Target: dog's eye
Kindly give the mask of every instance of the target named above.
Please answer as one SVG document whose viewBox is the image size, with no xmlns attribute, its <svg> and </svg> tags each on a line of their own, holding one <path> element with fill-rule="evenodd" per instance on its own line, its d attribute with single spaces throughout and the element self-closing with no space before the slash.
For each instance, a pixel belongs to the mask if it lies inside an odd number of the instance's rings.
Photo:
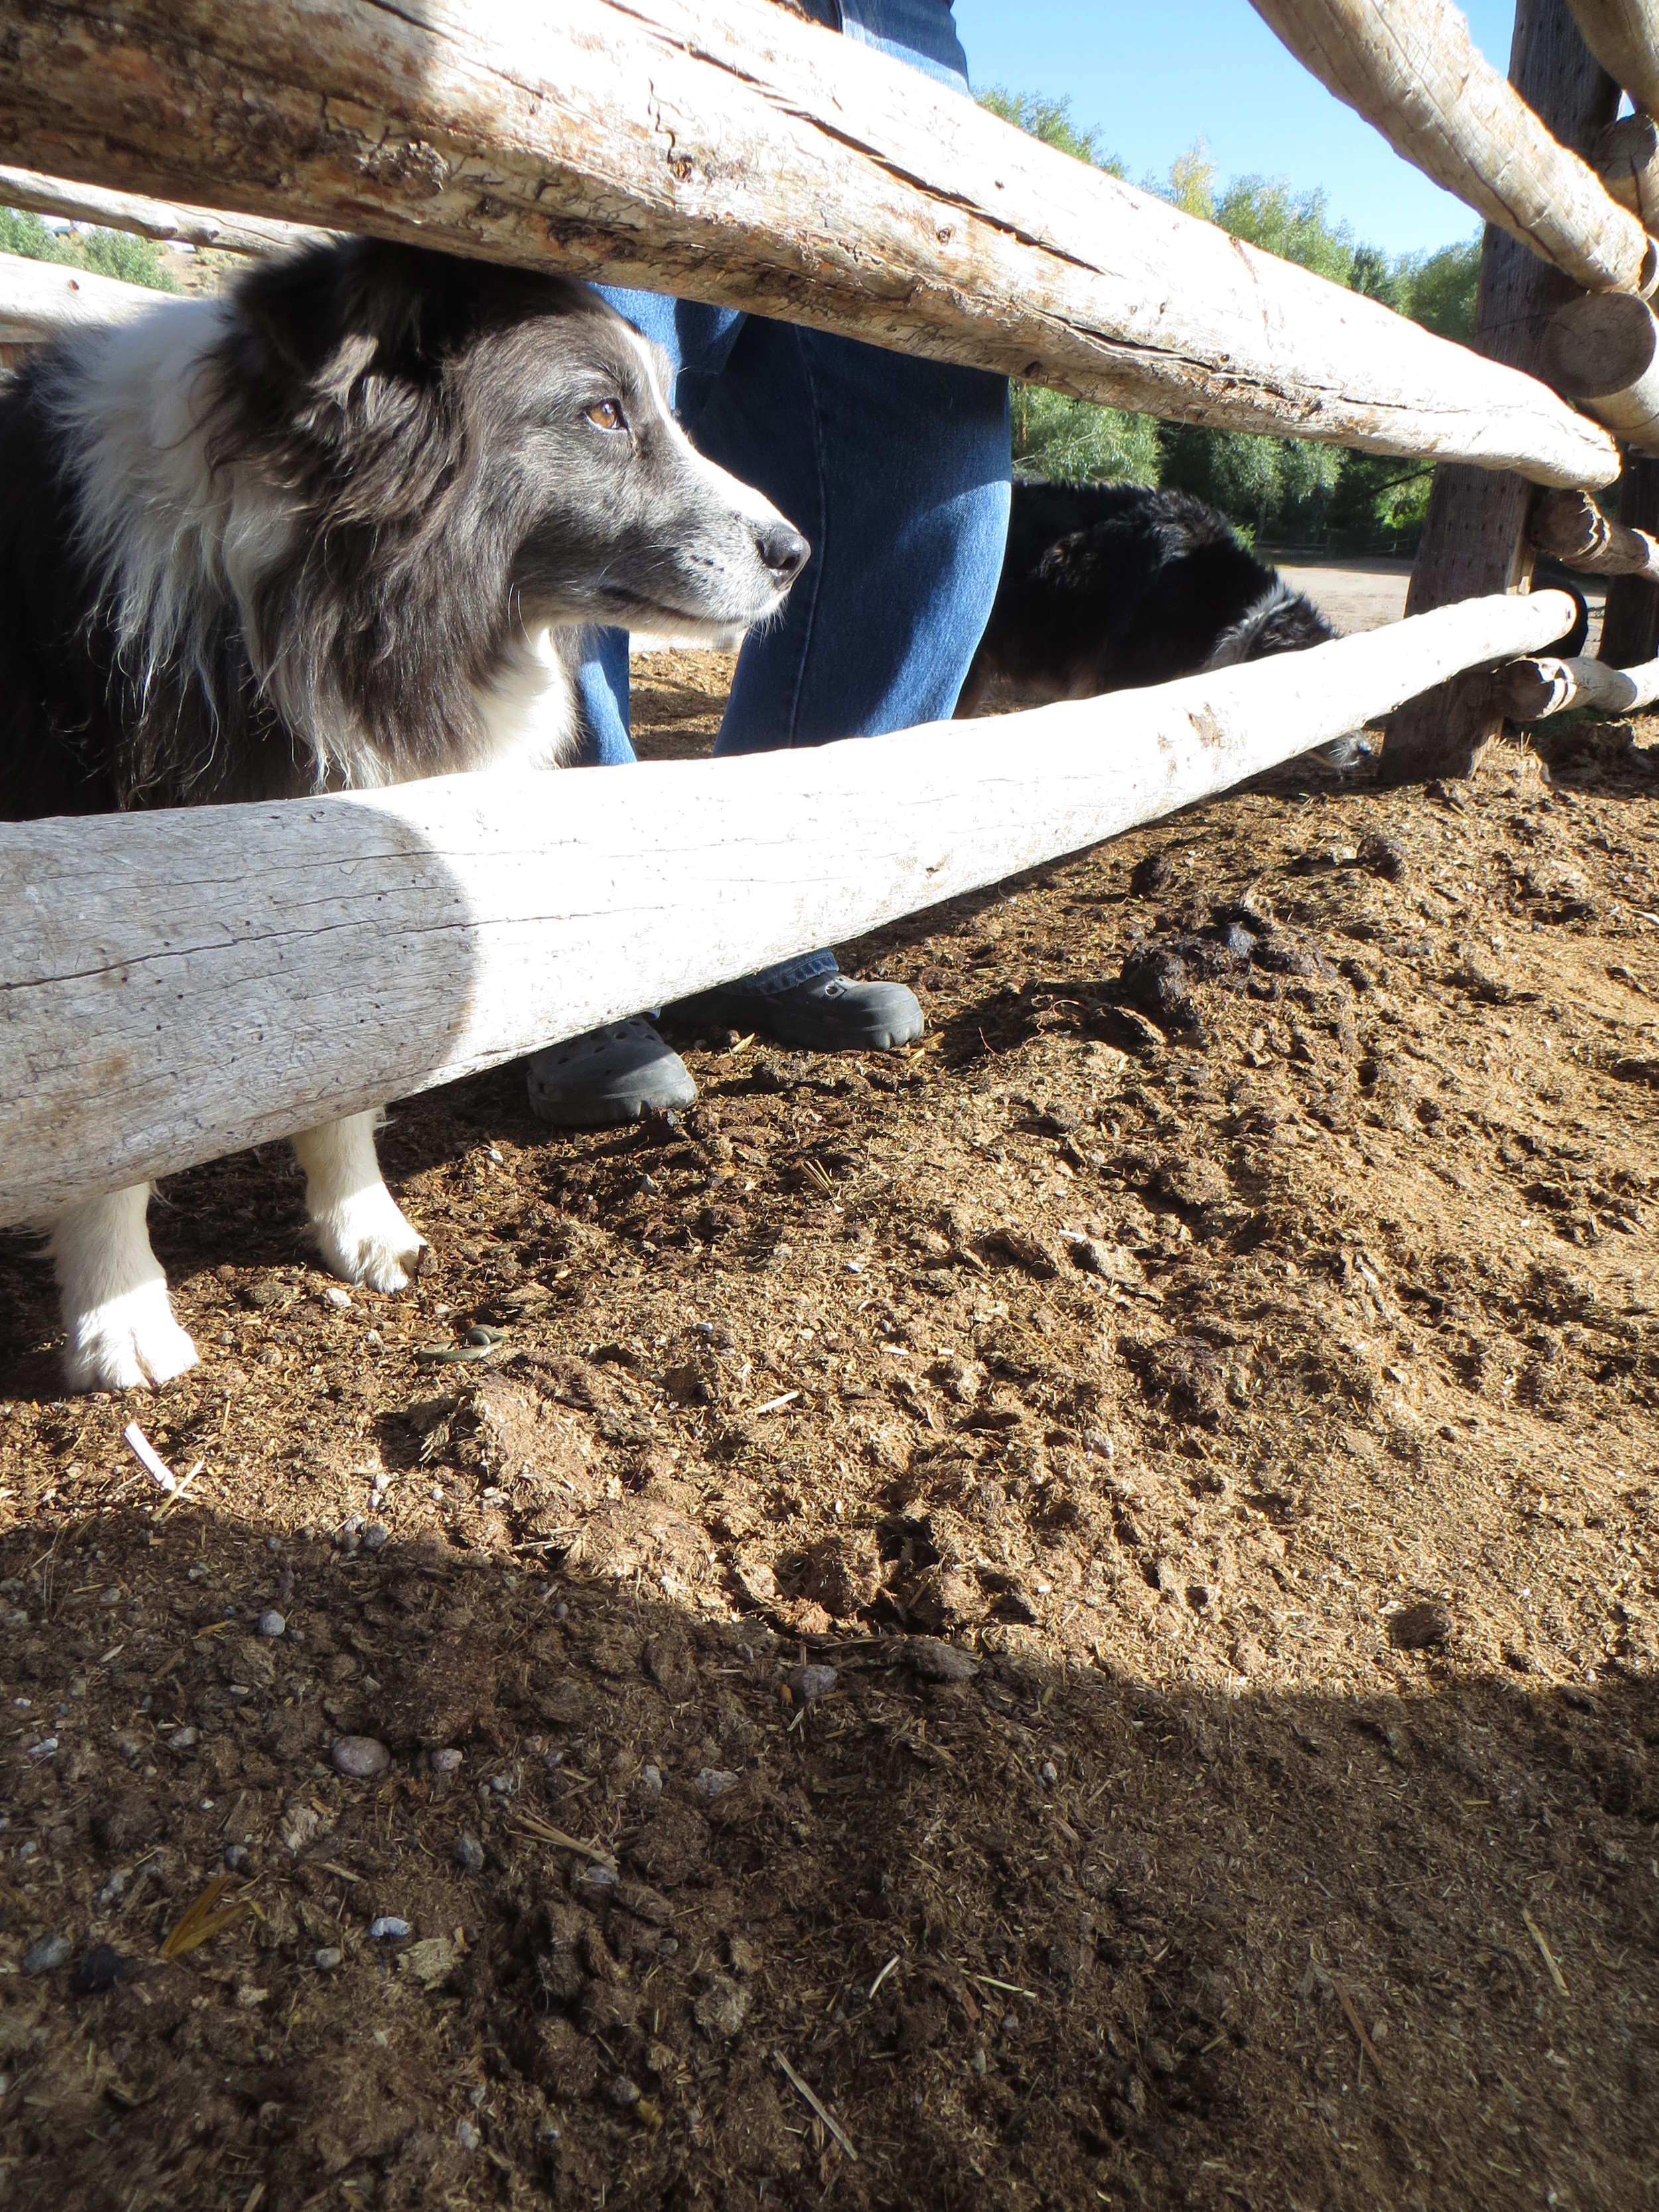
<svg viewBox="0 0 1659 2212">
<path fill-rule="evenodd" d="M 596 403 L 585 410 L 585 418 L 605 432 L 626 431 L 628 425 L 621 410 L 615 401 L 608 398 Z"/>
</svg>

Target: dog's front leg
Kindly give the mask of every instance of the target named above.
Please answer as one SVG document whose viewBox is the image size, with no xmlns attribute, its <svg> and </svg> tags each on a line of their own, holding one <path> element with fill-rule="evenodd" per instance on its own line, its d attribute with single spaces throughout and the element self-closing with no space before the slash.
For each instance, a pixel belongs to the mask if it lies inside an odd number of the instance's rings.
<svg viewBox="0 0 1659 2212">
<path fill-rule="evenodd" d="M 143 1389 L 168 1381 L 198 1364 L 193 1340 L 174 1319 L 162 1270 L 153 1255 L 145 1223 L 150 1187 L 147 1182 L 84 1202 L 60 1217 L 52 1227 L 50 1247 L 61 1292 L 62 1314 L 67 1334 L 64 1364 L 70 1387 L 81 1390 Z"/>
<path fill-rule="evenodd" d="M 345 1280 L 388 1292 L 404 1289 L 416 1273 L 425 1241 L 404 1218 L 380 1177 L 373 1133 L 383 1115 L 373 1111 L 353 1115 L 299 1134 L 292 1139 L 295 1157 L 307 1178 L 307 1208 L 324 1258 L 331 1270 Z"/>
</svg>

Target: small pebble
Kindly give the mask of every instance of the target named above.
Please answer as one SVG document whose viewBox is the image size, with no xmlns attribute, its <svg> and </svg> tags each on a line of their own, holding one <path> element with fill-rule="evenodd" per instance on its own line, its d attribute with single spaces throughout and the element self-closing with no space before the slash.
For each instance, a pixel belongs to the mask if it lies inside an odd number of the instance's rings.
<svg viewBox="0 0 1659 2212">
<path fill-rule="evenodd" d="M 269 1639 L 281 1638 L 284 1635 L 287 1625 L 285 1618 L 279 1611 L 269 1610 L 261 1614 L 257 1625 L 257 1633 L 262 1638 Z"/>
<path fill-rule="evenodd" d="M 69 1938 L 58 1934 L 49 1934 L 38 1938 L 24 1953 L 21 1962 L 21 1972 L 28 1977 L 54 1972 L 68 1960 L 71 1948 Z"/>
<path fill-rule="evenodd" d="M 1057 1783 L 1059 1778 L 1057 1768 L 1054 1761 L 1046 1759 L 1042 1764 L 1039 1770 L 1040 1779 L 1046 1784 L 1051 1786 Z"/>
<path fill-rule="evenodd" d="M 368 1931 L 371 1939 L 375 1941 L 403 1939 L 411 1933 L 411 1923 L 405 1919 L 394 1916 L 381 1916 L 372 1921 Z"/>
<path fill-rule="evenodd" d="M 453 1849 L 453 1856 L 457 1864 L 465 1871 L 476 1874 L 483 1870 L 484 1855 L 481 1843 L 471 1834 L 464 1832 L 457 1838 Z"/>
<path fill-rule="evenodd" d="M 978 2046 L 973 2052 L 971 2063 L 973 2070 L 977 2076 L 983 2076 L 987 2070 L 987 2055 L 982 2046 Z"/>
<path fill-rule="evenodd" d="M 647 1763 L 642 1766 L 636 1783 L 636 1793 L 641 1801 L 647 1804 L 654 1804 L 660 1800 L 663 1788 L 662 1777 L 659 1766 L 654 1763 Z"/>
<path fill-rule="evenodd" d="M 592 1863 L 577 1871 L 572 1878 L 572 1890 L 591 1899 L 607 1899 L 617 1891 L 619 1877 L 616 1869 L 602 1863 Z"/>
<path fill-rule="evenodd" d="M 464 2118 L 457 2124 L 456 2140 L 460 2151 L 469 2155 L 477 2152 L 480 2146 L 482 2139 L 479 2130 L 471 2121 Z"/>
<path fill-rule="evenodd" d="M 42 1739 L 28 1747 L 27 1755 L 32 1761 L 40 1763 L 54 1756 L 58 1747 L 58 1738 L 52 1735 Z M 193 1743 L 196 1733 L 191 1730 L 179 1731 L 180 1735 L 187 1735 Z"/>
<path fill-rule="evenodd" d="M 248 1862 L 249 1853 L 247 1847 L 241 1844 L 234 1844 L 227 1847 L 223 1855 L 223 1863 L 227 1870 L 233 1873 L 239 1871 Z"/>
<path fill-rule="evenodd" d="M 343 1952 L 338 1947 L 323 1947 L 313 1952 L 313 1965 L 318 1971 L 325 1972 L 333 1971 L 343 1963 Z"/>
<path fill-rule="evenodd" d="M 336 1737 L 331 1749 L 331 1760 L 337 1771 L 351 1778 L 373 1779 L 386 1772 L 392 1764 L 391 1754 L 386 1745 L 371 1737 L 358 1735 Z"/>
<path fill-rule="evenodd" d="M 371 1553 L 377 1553 L 384 1547 L 389 1539 L 389 1530 L 384 1524 L 374 1521 L 363 1529 L 362 1539 L 363 1548 Z"/>
<path fill-rule="evenodd" d="M 167 1747 L 176 1752 L 183 1752 L 195 1747 L 198 1741 L 198 1732 L 195 1728 L 186 1726 L 173 1731 L 167 1739 Z"/>
<path fill-rule="evenodd" d="M 694 1785 L 698 1796 L 708 1802 L 726 1793 L 738 1784 L 740 1777 L 734 1771 L 705 1767 L 699 1771 L 695 1779 Z"/>
<path fill-rule="evenodd" d="M 463 1763 L 464 1754 L 459 1748 L 442 1748 L 433 1751 L 429 1755 L 429 1764 L 434 1773 L 449 1774 L 458 1771 Z"/>
<path fill-rule="evenodd" d="M 822 1663 L 797 1667 L 787 1677 L 788 1687 L 797 1701 L 804 1705 L 811 1705 L 835 1689 L 838 1680 L 838 1673 L 835 1668 Z"/>
<path fill-rule="evenodd" d="M 509 1773 L 501 1773 L 491 1778 L 489 1785 L 490 1790 L 495 1795 L 504 1796 L 512 1795 L 515 1786 L 514 1778 Z"/>
<path fill-rule="evenodd" d="M 351 1308 L 352 1301 L 349 1292 L 339 1285 L 328 1285 L 322 1293 L 326 1302 L 335 1309 L 343 1310 Z"/>
<path fill-rule="evenodd" d="M 619 2110 L 629 2111 L 639 2105 L 642 2094 L 638 2087 L 629 2077 L 618 2075 L 610 2084 L 607 2093 L 610 2102 Z"/>
<path fill-rule="evenodd" d="M 378 1330 L 372 1328 L 366 1332 L 363 1341 L 365 1349 L 372 1352 L 379 1352 L 384 1349 L 383 1340 Z"/>
</svg>

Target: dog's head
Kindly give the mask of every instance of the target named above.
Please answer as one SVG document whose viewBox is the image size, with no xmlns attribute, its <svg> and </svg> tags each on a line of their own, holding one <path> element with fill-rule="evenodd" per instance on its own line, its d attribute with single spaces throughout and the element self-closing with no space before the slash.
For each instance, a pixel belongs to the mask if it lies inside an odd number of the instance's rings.
<svg viewBox="0 0 1659 2212">
<path fill-rule="evenodd" d="M 259 269 L 239 287 L 228 383 L 240 427 L 258 423 L 267 467 L 309 513 L 309 544 L 324 544 L 337 576 L 372 568 L 418 595 L 443 581 L 451 619 L 463 605 L 474 623 L 504 619 L 527 628 L 585 623 L 727 633 L 771 616 L 811 555 L 807 543 L 761 495 L 699 455 L 672 417 L 664 359 L 586 286 L 404 246 L 358 240 Z"/>
</svg>

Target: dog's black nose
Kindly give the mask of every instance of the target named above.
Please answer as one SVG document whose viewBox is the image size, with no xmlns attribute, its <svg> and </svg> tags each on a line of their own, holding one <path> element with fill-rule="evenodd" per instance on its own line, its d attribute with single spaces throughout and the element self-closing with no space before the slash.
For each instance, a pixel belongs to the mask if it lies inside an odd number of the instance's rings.
<svg viewBox="0 0 1659 2212">
<path fill-rule="evenodd" d="M 763 564 L 781 583 L 791 583 L 805 565 L 811 550 L 808 542 L 787 522 L 780 520 L 757 532 L 757 549 Z"/>
</svg>

